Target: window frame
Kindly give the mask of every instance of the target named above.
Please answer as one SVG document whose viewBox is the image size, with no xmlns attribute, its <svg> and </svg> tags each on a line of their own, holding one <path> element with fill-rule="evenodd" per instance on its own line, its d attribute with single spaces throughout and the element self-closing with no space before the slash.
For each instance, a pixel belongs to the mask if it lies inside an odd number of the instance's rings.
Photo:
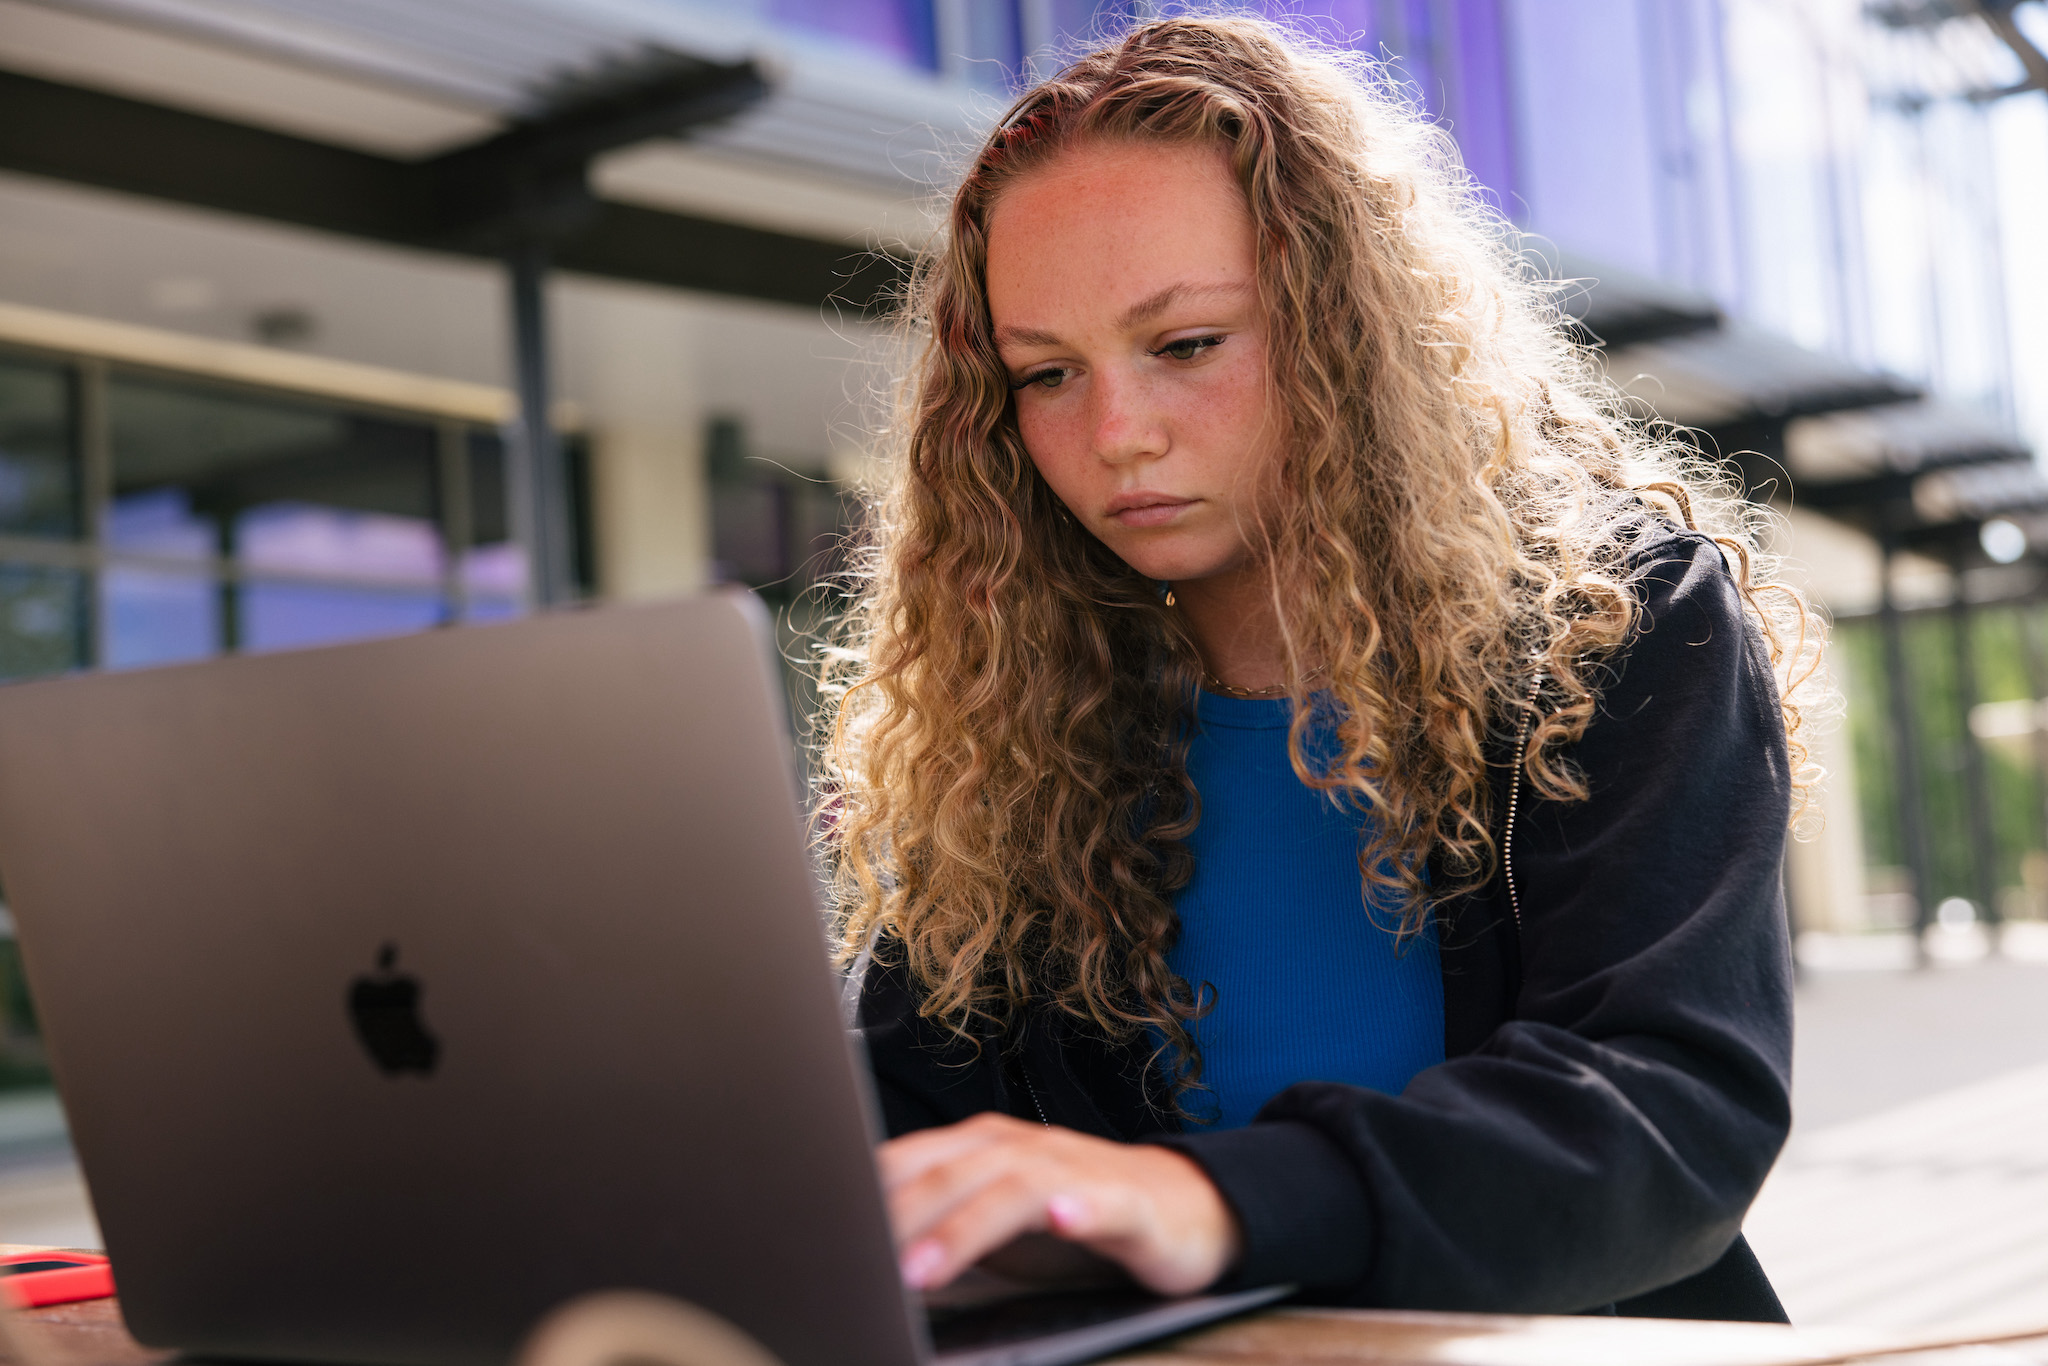
<svg viewBox="0 0 2048 1366">
<path fill-rule="evenodd" d="M 262 401 L 311 404 L 342 413 L 432 426 L 435 444 L 433 479 L 442 570 L 435 587 L 443 605 L 439 626 L 461 624 L 473 603 L 463 564 L 477 520 L 470 451 L 474 434 L 494 434 L 504 445 L 509 496 L 513 477 L 516 401 L 509 390 L 312 356 L 0 304 L 0 358 L 62 368 L 69 387 L 71 456 L 77 472 L 78 532 L 74 539 L 0 533 L 0 563 L 73 571 L 84 577 L 81 669 L 105 668 L 109 643 L 103 579 L 111 568 L 192 574 L 230 595 L 259 582 L 357 589 L 420 589 L 421 583 L 249 566 L 229 556 L 169 557 L 114 549 L 108 542 L 108 511 L 115 493 L 108 387 L 118 374 Z M 581 448 L 584 442 L 573 412 L 558 412 L 556 425 L 565 440 Z M 217 655 L 241 653 L 228 611 Z M 589 526 L 577 526 L 583 559 L 589 561 Z M 507 510 L 509 540 L 519 543 L 518 519 Z M 533 609 L 530 582 L 519 609 Z"/>
</svg>

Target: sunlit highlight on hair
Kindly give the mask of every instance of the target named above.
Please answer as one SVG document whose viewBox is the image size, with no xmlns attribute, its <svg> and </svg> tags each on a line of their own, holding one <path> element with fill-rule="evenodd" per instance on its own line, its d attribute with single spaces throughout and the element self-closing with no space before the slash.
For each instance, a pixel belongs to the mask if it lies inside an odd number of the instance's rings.
<svg viewBox="0 0 2048 1366">
<path fill-rule="evenodd" d="M 873 507 L 852 611 L 830 656 L 822 836 L 831 858 L 844 954 L 874 942 L 908 960 L 928 1015 L 967 1036 L 992 1038 L 1030 1002 L 1050 1002 L 1116 1040 L 1155 1030 L 1175 1056 L 1179 1086 L 1196 1084 L 1195 996 L 1167 965 L 1199 802 L 1184 773 L 1185 719 L 1199 679 L 1199 661 L 1159 594 L 1064 512 L 1021 446 L 983 292 L 988 218 L 1003 190 L 1084 138 L 1208 144 L 1224 149 L 1255 221 L 1274 404 L 1289 433 L 1271 518 L 1257 531 L 1297 680 L 1316 670 L 1342 717 L 1337 760 L 1310 766 L 1301 752 L 1310 709 L 1298 704 L 1291 742 L 1299 775 L 1373 817 L 1379 836 L 1360 850 L 1361 892 L 1393 891 L 1415 930 L 1435 898 L 1480 884 L 1495 868 L 1493 776 L 1535 697 L 1526 772 L 1536 794 L 1565 802 L 1586 794 L 1564 753 L 1593 717 L 1600 662 L 1625 644 L 1638 612 L 1622 566 L 1629 542 L 1674 519 L 1715 534 L 1774 659 L 1797 784 L 1812 783 L 1801 707 L 1819 688 L 1820 623 L 1760 551 L 1761 514 L 1677 436 L 1636 419 L 1566 329 L 1553 287 L 1535 278 L 1459 163 L 1452 143 L 1364 59 L 1320 51 L 1257 19 L 1188 17 L 1146 23 L 1021 97 L 967 167 L 943 240 L 920 264 L 906 306 L 919 349 L 903 390 L 888 487 Z"/>
</svg>

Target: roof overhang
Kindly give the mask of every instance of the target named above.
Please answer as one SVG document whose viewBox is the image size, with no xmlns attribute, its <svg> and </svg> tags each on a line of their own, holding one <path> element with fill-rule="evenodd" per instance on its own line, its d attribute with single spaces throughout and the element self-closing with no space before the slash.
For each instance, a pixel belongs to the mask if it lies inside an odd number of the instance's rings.
<svg viewBox="0 0 2048 1366">
<path fill-rule="evenodd" d="M 451 230 L 447 172 L 529 132 L 589 87 L 650 66 L 760 71 L 766 96 L 693 128 L 687 138 L 645 136 L 595 150 L 586 179 L 595 199 L 553 245 L 556 265 L 589 274 L 787 303 L 872 308 L 887 299 L 924 232 L 922 201 L 987 115 L 937 81 L 818 50 L 690 6 L 622 0 L 555 5 L 531 0 L 446 0 L 432 7 L 360 4 L 352 0 L 0 0 L 0 169 L 367 239 L 480 256 L 496 252 L 490 235 Z"/>
</svg>

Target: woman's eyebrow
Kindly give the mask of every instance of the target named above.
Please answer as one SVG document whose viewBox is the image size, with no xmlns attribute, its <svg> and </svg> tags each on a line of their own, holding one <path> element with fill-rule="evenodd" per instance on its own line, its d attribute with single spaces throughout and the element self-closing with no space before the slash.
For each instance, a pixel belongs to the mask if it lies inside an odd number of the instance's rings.
<svg viewBox="0 0 2048 1366">
<path fill-rule="evenodd" d="M 1205 297 L 1228 296 L 1242 296 L 1250 291 L 1250 286 L 1243 283 L 1227 283 L 1199 285 L 1182 282 L 1170 285 L 1134 305 L 1117 319 L 1117 330 L 1127 331 L 1152 320 L 1177 304 Z"/>
<path fill-rule="evenodd" d="M 1060 337 L 1042 330 L 1003 325 L 995 330 L 994 339 L 999 348 L 1006 345 L 1057 347 L 1062 344 Z"/>
<path fill-rule="evenodd" d="M 1241 297 L 1251 292 L 1253 286 L 1243 283 L 1225 283 L 1202 285 L 1181 282 L 1167 286 L 1135 304 L 1118 317 L 1115 326 L 1118 331 L 1127 331 L 1145 324 L 1178 304 L 1209 297 Z M 1031 346 L 1058 347 L 1064 344 L 1062 338 L 1044 330 L 1013 326 L 995 328 L 994 339 L 997 346 Z"/>
</svg>

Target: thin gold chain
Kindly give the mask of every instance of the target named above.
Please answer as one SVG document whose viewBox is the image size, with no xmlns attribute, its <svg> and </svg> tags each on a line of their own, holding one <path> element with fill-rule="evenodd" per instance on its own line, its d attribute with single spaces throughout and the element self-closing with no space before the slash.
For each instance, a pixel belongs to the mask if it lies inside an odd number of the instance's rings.
<svg viewBox="0 0 2048 1366">
<path fill-rule="evenodd" d="M 1289 685 L 1273 685 L 1262 688 L 1243 688 L 1224 683 L 1214 675 L 1204 671 L 1202 685 L 1205 690 L 1239 700 L 1257 700 L 1274 699 L 1288 695 Z M 1162 602 L 1166 608 L 1176 607 L 1176 598 L 1171 582 L 1163 587 Z M 1303 676 L 1302 683 L 1314 681 L 1325 673 L 1325 668 L 1319 667 Z"/>
<path fill-rule="evenodd" d="M 1243 688 L 1224 683 L 1213 675 L 1205 671 L 1203 675 L 1203 686 L 1206 690 L 1239 700 L 1254 700 L 1273 699 L 1289 695 L 1289 685 L 1272 685 L 1261 688 Z M 1319 667 L 1302 676 L 1301 682 L 1308 683 L 1324 675 L 1326 669 Z"/>
</svg>

